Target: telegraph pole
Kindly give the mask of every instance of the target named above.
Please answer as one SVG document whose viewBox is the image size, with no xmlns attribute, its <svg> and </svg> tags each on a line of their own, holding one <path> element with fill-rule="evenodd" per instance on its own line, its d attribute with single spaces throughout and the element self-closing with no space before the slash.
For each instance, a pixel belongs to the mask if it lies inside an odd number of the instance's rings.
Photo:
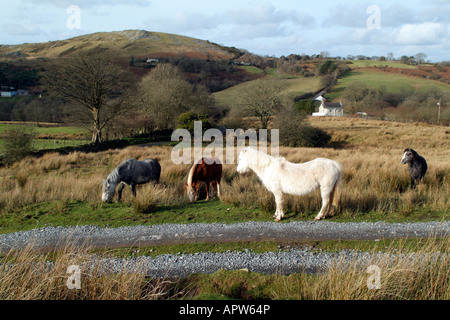
<svg viewBox="0 0 450 320">
<path fill-rule="evenodd" d="M 438 104 L 437 102 L 438 108 L 438 125 L 440 121 L 440 117 L 441 103 L 441 99 L 440 97 Z"/>
</svg>

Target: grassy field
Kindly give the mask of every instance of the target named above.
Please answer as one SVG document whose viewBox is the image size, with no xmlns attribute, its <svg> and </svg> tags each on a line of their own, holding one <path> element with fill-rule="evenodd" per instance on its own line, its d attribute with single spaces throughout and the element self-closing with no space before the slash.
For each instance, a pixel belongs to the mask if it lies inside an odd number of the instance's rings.
<svg viewBox="0 0 450 320">
<path fill-rule="evenodd" d="M 201 201 L 191 205 L 183 192 L 190 165 L 173 165 L 170 158 L 171 147 L 158 147 L 144 148 L 136 146 L 118 150 L 112 150 L 95 153 L 74 152 L 68 155 L 49 153 L 40 158 L 28 158 L 7 168 L 0 169 L 0 233 L 50 225 L 94 224 L 116 226 L 139 224 L 210 222 L 271 221 L 274 209 L 274 196 L 265 189 L 254 174 L 238 175 L 234 164 L 225 164 L 222 188 L 222 201 Z M 311 123 L 324 129 L 332 135 L 332 144 L 342 146 L 338 149 L 280 148 L 280 154 L 293 162 L 304 162 L 319 157 L 335 159 L 343 164 L 344 168 L 340 213 L 334 217 L 334 221 L 395 221 L 414 220 L 418 221 L 447 219 L 450 189 L 450 165 L 447 160 L 450 155 L 450 132 L 447 128 L 423 124 L 408 124 L 348 118 L 310 118 Z M 150 185 L 139 187 L 137 200 L 132 199 L 129 189 L 125 189 L 123 203 L 102 204 L 100 200 L 101 182 L 118 164 L 130 157 L 140 159 L 150 157 L 159 159 L 162 167 L 161 185 L 154 187 Z M 311 220 L 320 208 L 320 196 L 318 191 L 310 195 L 302 197 L 288 196 L 285 201 L 286 221 Z M 406 146 L 415 149 L 428 160 L 429 169 L 424 183 L 415 191 L 409 191 L 409 178 L 406 166 L 400 164 L 400 159 Z"/>
<path fill-rule="evenodd" d="M 49 153 L 40 158 L 27 158 L 9 167 L 0 168 L 0 232 L 4 233 L 41 227 L 89 224 L 112 227 L 151 224 L 208 222 L 233 223 L 243 221 L 273 221 L 274 197 L 264 188 L 253 173 L 238 175 L 235 165 L 225 164 L 222 186 L 222 200 L 189 202 L 184 193 L 184 186 L 190 165 L 174 165 L 170 159 L 171 146 L 158 146 L 146 148 L 133 146 L 124 149 L 90 153 L 75 152 L 67 155 Z M 309 276 L 301 274 L 289 276 L 272 275 L 268 276 L 236 271 L 221 271 L 212 275 L 195 275 L 173 282 L 146 278 L 138 274 L 125 274 L 89 278 L 89 285 L 77 294 L 66 291 L 58 281 L 57 273 L 43 273 L 37 287 L 20 266 L 13 275 L 10 270 L 0 269 L 0 291 L 5 299 L 23 298 L 88 299 L 168 299 L 172 298 L 203 299 L 263 299 L 449 299 L 448 239 L 421 240 L 384 242 L 320 242 L 291 244 L 272 242 L 221 244 L 199 244 L 146 248 L 134 248 L 94 253 L 118 256 L 133 256 L 138 249 L 141 254 L 234 250 L 275 251 L 288 246 L 307 246 L 317 249 L 336 251 L 351 248 L 372 252 L 383 250 L 390 252 L 405 251 L 447 253 L 442 264 L 432 264 L 422 260 L 415 262 L 399 261 L 393 266 L 385 267 L 387 280 L 382 290 L 369 291 L 360 286 L 336 286 L 337 283 L 361 283 L 368 278 L 365 270 L 350 269 L 347 273 L 339 265 L 323 276 Z M 332 143 L 340 148 L 280 148 L 280 154 L 293 162 L 303 162 L 318 157 L 326 157 L 342 162 L 344 169 L 339 213 L 330 219 L 337 222 L 370 221 L 400 222 L 449 220 L 448 209 L 450 205 L 450 130 L 446 127 L 415 123 L 410 124 L 351 118 L 310 118 L 311 124 L 326 129 L 332 136 Z M 157 186 L 146 185 L 138 189 L 138 197 L 134 200 L 129 189 L 124 189 L 124 201 L 120 203 L 102 204 L 101 199 L 101 182 L 115 166 L 131 156 L 140 159 L 150 157 L 159 159 L 162 167 L 161 185 Z M 285 202 L 286 219 L 280 223 L 312 220 L 320 207 L 320 196 L 318 192 L 302 197 L 287 196 Z M 429 169 L 424 182 L 414 191 L 409 190 L 409 179 L 406 166 L 400 164 L 400 159 L 406 146 L 415 149 L 428 160 Z M 86 257 L 93 253 L 89 248 L 68 248 L 64 251 L 56 253 L 57 257 L 31 251 L 7 254 L 2 261 L 16 261 L 25 268 L 27 262 L 51 259 L 72 264 L 72 257 Z M 405 269 L 412 270 L 417 277 L 411 277 Z M 131 281 L 137 285 L 132 288 L 126 285 Z M 101 285 L 103 294 L 96 295 Z M 431 288 L 428 279 L 434 279 Z M 208 283 L 217 283 L 212 288 Z"/>
<path fill-rule="evenodd" d="M 382 88 L 387 92 L 392 92 L 394 93 L 403 91 L 410 92 L 408 91 L 427 90 L 434 88 L 438 88 L 444 91 L 450 92 L 450 86 L 441 82 L 413 77 L 408 77 L 400 74 L 390 73 L 368 69 L 357 69 L 351 71 L 347 74 L 338 80 L 338 82 L 327 95 L 330 100 L 339 98 L 347 86 L 352 82 L 360 82 L 366 84 L 368 87 L 373 89 Z"/>
<path fill-rule="evenodd" d="M 267 79 L 273 78 L 277 78 L 281 86 L 284 88 L 282 94 L 290 94 L 299 95 L 305 93 L 316 91 L 320 88 L 320 77 L 309 77 L 307 78 L 303 77 L 280 75 L 278 74 L 268 75 Z M 235 86 L 229 88 L 225 90 L 214 93 L 214 96 L 218 105 L 227 105 L 231 107 L 239 105 L 240 94 L 246 91 L 251 85 L 251 81 L 249 82 L 245 82 Z"/>
<path fill-rule="evenodd" d="M 240 68 L 251 74 L 260 75 L 264 73 L 264 71 L 257 67 L 253 66 L 242 66 L 238 67 Z"/>
<path fill-rule="evenodd" d="M 32 127 L 35 135 L 35 139 L 33 139 L 32 146 L 34 150 L 55 149 L 63 147 L 84 145 L 90 143 L 90 138 L 87 130 L 79 127 L 68 126 L 64 126 L 57 124 L 46 123 L 38 125 L 35 123 L 26 123 L 27 125 Z M 5 131 L 17 129 L 23 127 L 24 123 L 10 122 L 0 122 L 0 150 L 2 150 L 3 142 L 1 138 Z"/>
<path fill-rule="evenodd" d="M 36 125 L 36 123 L 25 123 L 32 127 L 38 138 L 51 137 L 51 138 L 64 137 L 75 139 L 76 138 L 84 137 L 88 134 L 87 130 L 79 127 L 65 126 L 60 125 L 52 123 Z M 7 130 L 16 129 L 22 127 L 23 123 L 1 121 L 0 124 L 0 135 L 4 133 Z"/>
<path fill-rule="evenodd" d="M 348 60 L 347 63 L 349 63 L 349 66 L 353 68 L 358 68 L 379 67 L 388 67 L 393 68 L 412 69 L 417 69 L 417 65 L 409 65 L 394 61 L 388 61 L 366 60 Z"/>
</svg>

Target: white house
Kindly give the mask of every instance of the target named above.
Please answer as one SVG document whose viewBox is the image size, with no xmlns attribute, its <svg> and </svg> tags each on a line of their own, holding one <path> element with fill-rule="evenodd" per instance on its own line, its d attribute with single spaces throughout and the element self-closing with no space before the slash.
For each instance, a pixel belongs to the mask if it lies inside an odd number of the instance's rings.
<svg viewBox="0 0 450 320">
<path fill-rule="evenodd" d="M 319 112 L 314 113 L 311 115 L 316 116 L 343 116 L 343 106 L 341 102 L 337 103 L 330 103 L 326 102 L 326 100 L 323 96 L 320 96 L 314 100 L 321 101 L 321 104 L 319 108 Z"/>
<path fill-rule="evenodd" d="M 3 97 L 12 97 L 16 95 L 17 93 L 17 91 L 12 87 L 5 86 L 1 86 L 0 96 Z"/>
</svg>

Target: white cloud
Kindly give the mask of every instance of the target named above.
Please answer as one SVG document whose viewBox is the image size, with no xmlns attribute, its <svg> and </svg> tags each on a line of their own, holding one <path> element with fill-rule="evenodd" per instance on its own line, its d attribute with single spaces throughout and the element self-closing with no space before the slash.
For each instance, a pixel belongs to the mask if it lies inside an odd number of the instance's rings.
<svg viewBox="0 0 450 320">
<path fill-rule="evenodd" d="M 441 43 L 444 39 L 448 39 L 449 35 L 449 29 L 446 25 L 439 23 L 434 23 L 427 22 L 419 24 L 407 24 L 402 27 L 399 31 L 397 36 L 395 42 L 402 45 L 433 45 Z"/>
<path fill-rule="evenodd" d="M 267 2 L 263 2 L 250 7 L 240 7 L 210 14 L 206 14 L 201 12 L 178 12 L 171 16 L 154 16 L 145 20 L 144 27 L 154 30 L 162 30 L 169 32 L 186 34 L 187 33 L 208 31 L 209 34 L 220 34 L 222 38 L 246 39 L 274 37 L 287 35 L 292 29 L 300 28 L 309 28 L 315 25 L 315 20 L 313 16 L 307 13 L 298 12 L 297 10 L 279 10 L 273 5 Z"/>
<path fill-rule="evenodd" d="M 14 36 L 34 36 L 42 34 L 46 32 L 41 28 L 35 25 L 26 25 L 15 23 L 9 23 L 11 24 L 6 24 L 2 25 L 2 28 L 5 29 L 8 34 Z"/>
<path fill-rule="evenodd" d="M 121 5 L 141 7 L 145 7 L 151 4 L 151 0 L 110 0 L 106 1 L 102 0 L 22 0 L 22 3 L 25 5 L 29 4 L 39 6 L 47 6 L 49 5 L 62 8 L 65 8 L 71 5 L 76 5 L 82 8 L 88 8 L 102 6 L 112 6 Z"/>
<path fill-rule="evenodd" d="M 242 24 L 262 25 L 269 24 L 282 24 L 290 22 L 296 25 L 307 26 L 309 27 L 314 25 L 315 23 L 314 17 L 310 14 L 306 13 L 301 13 L 296 10 L 278 10 L 273 4 L 266 2 L 260 3 L 253 7 L 241 8 L 234 9 L 224 13 L 223 18 L 231 23 Z"/>
</svg>

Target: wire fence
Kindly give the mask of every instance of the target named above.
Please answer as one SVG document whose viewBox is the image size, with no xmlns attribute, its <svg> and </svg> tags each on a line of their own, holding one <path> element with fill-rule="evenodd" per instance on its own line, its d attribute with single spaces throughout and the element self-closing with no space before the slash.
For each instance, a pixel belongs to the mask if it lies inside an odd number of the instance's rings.
<svg viewBox="0 0 450 320">
<path fill-rule="evenodd" d="M 65 139 L 60 140 L 54 139 L 35 139 L 32 143 L 32 147 L 34 150 L 55 149 L 67 147 L 74 147 L 84 145 L 91 143 L 91 140 Z"/>
</svg>

